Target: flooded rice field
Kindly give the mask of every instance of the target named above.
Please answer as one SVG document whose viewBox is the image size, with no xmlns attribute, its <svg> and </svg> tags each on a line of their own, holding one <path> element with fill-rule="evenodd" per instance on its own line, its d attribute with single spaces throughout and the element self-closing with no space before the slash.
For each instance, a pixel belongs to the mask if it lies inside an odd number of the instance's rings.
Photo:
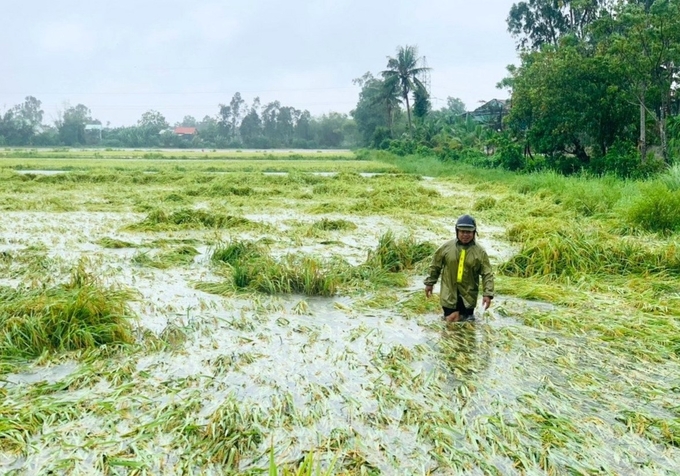
<svg viewBox="0 0 680 476">
<path fill-rule="evenodd" d="M 678 431 L 680 369 L 677 360 L 652 361 L 624 352 L 593 334 L 561 331 L 556 326 L 526 325 L 539 317 L 567 318 L 575 308 L 545 300 L 525 299 L 510 290 L 514 282 L 498 276 L 500 292 L 489 311 L 476 310 L 476 323 L 443 325 L 436 296 L 426 301 L 423 289 L 429 254 L 397 269 L 376 270 L 381 242 L 431 250 L 453 237 L 455 217 L 473 209 L 481 193 L 454 181 L 340 171 L 334 174 L 190 173 L 162 170 L 152 176 L 118 171 L 82 173 L 73 181 L 68 175 L 5 173 L 0 228 L 0 286 L 6 303 L 34 301 L 19 315 L 0 303 L 5 341 L 0 379 L 0 472 L 7 474 L 274 474 L 313 467 L 307 474 L 389 475 L 450 474 L 678 474 L 680 470 Z M 38 347 L 14 335 L 12 320 L 29 318 L 48 297 L 66 301 L 69 291 L 91 282 L 107 291 L 108 300 L 122 299 L 117 313 L 131 323 L 129 338 L 91 346 L 84 337 L 74 346 L 49 337 Z M 518 252 L 505 238 L 508 219 L 491 210 L 479 209 L 480 241 L 497 267 Z M 598 307 L 589 302 L 576 309 L 585 319 L 598 319 Z M 254 271 L 229 256 L 252 252 Z M 296 272 L 308 269 L 316 284 L 298 283 Z M 86 310 L 96 290 L 80 304 Z"/>
</svg>

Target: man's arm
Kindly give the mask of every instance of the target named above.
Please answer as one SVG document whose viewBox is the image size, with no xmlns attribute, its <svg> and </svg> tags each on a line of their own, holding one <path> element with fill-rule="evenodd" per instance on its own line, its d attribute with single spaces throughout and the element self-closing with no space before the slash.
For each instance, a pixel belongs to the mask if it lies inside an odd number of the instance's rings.
<svg viewBox="0 0 680 476">
<path fill-rule="evenodd" d="M 494 296 L 494 274 L 488 256 L 488 254 L 484 251 L 482 259 L 482 265 L 481 274 L 483 286 L 483 307 L 485 310 L 488 309 Z"/>
<path fill-rule="evenodd" d="M 429 298 L 432 294 L 434 285 L 439 278 L 444 263 L 443 259 L 444 255 L 444 246 L 441 246 L 435 253 L 432 259 L 431 264 L 429 268 L 429 273 L 426 279 L 424 280 L 426 297 Z"/>
</svg>

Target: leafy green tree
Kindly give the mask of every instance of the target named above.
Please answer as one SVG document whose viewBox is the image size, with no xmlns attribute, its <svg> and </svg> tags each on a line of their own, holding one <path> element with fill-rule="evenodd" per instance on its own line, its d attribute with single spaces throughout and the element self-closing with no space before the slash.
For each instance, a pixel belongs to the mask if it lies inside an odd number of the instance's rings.
<svg viewBox="0 0 680 476">
<path fill-rule="evenodd" d="M 231 106 L 222 104 L 220 104 L 219 109 L 217 122 L 220 134 L 228 140 L 232 139 L 235 133 L 233 130 L 234 123 L 232 111 Z"/>
<path fill-rule="evenodd" d="M 233 134 L 237 134 L 239 129 L 240 123 L 245 113 L 245 100 L 242 99 L 240 92 L 236 92 L 232 98 L 229 105 L 230 110 L 231 114 L 231 130 Z"/>
<path fill-rule="evenodd" d="M 415 117 L 422 121 L 429 113 L 431 109 L 431 103 L 428 92 L 425 88 L 417 87 L 414 92 L 414 98 L 413 113 Z"/>
<path fill-rule="evenodd" d="M 412 135 L 413 130 L 411 116 L 411 109 L 409 99 L 410 94 L 417 88 L 421 88 L 426 89 L 421 79 L 431 68 L 422 66 L 422 58 L 418 56 L 418 52 L 417 47 L 408 45 L 403 47 L 398 48 L 396 57 L 388 57 L 387 69 L 381 73 L 386 82 L 395 81 L 398 85 L 401 97 L 404 101 L 406 105 L 408 119 L 409 131 Z"/>
<path fill-rule="evenodd" d="M 522 65 L 514 70 L 512 100 L 512 105 L 507 122 L 516 135 L 523 138 L 538 151 L 555 160 L 561 160 L 572 155 L 577 161 L 553 165 L 564 172 L 572 172 L 589 165 L 593 147 L 602 156 L 617 139 L 627 137 L 630 124 L 631 108 L 621 93 L 621 79 L 606 57 L 586 55 L 578 45 L 564 45 L 558 49 L 547 47 L 540 51 L 522 55 Z"/>
<path fill-rule="evenodd" d="M 341 146 L 344 140 L 345 126 L 348 119 L 347 115 L 334 112 L 322 115 L 318 120 L 318 142 L 321 147 L 337 148 Z"/>
<path fill-rule="evenodd" d="M 190 115 L 186 115 L 183 119 L 179 124 L 179 126 L 184 127 L 197 127 L 198 123 L 198 121 L 194 117 Z"/>
<path fill-rule="evenodd" d="M 160 133 L 166 130 L 170 127 L 164 115 L 155 110 L 150 110 L 143 113 L 137 124 L 138 130 L 135 134 L 142 143 L 141 145 L 149 147 L 157 146 L 161 140 Z M 165 141 L 170 146 L 168 142 L 173 135 L 166 134 Z"/>
<path fill-rule="evenodd" d="M 361 87 L 358 103 L 350 113 L 356 124 L 357 130 L 365 146 L 374 143 L 374 137 L 376 129 L 381 128 L 389 131 L 389 136 L 394 137 L 394 122 L 399 111 L 399 92 L 396 86 L 398 82 L 394 78 L 388 81 L 375 78 L 371 73 L 367 72 L 361 77 L 352 81 Z M 384 138 L 384 132 L 380 131 L 380 143 Z"/>
<path fill-rule="evenodd" d="M 460 99 L 455 97 L 447 96 L 447 105 L 444 109 L 448 115 L 455 117 L 463 114 L 467 111 L 464 102 Z"/>
<path fill-rule="evenodd" d="M 306 110 L 301 112 L 299 117 L 295 125 L 295 138 L 300 141 L 299 143 L 305 146 L 311 145 L 310 143 L 313 139 L 312 122 L 312 118 L 310 112 Z"/>
<path fill-rule="evenodd" d="M 647 117 L 651 116 L 658 127 L 662 153 L 665 160 L 669 162 L 667 132 L 667 120 L 678 79 L 678 69 L 680 65 L 680 0 L 660 0 L 653 2 L 633 2 L 621 5 L 614 16 L 601 20 L 599 32 L 603 39 L 600 45 L 602 54 L 608 55 L 626 84 L 625 92 L 630 101 L 637 105 L 639 112 L 639 146 L 642 163 L 646 161 L 648 147 L 647 126 Z"/>
<path fill-rule="evenodd" d="M 513 4 L 507 19 L 508 30 L 517 40 L 519 49 L 539 49 L 544 45 L 558 46 L 560 38 L 569 34 L 573 35 L 580 39 L 585 39 L 588 31 L 588 26 L 600 16 L 607 8 L 611 2 L 607 0 L 529 0 Z"/>
<path fill-rule="evenodd" d="M 85 125 L 94 122 L 91 116 L 91 111 L 85 105 L 79 104 L 74 107 L 68 107 L 55 122 L 55 124 L 59 132 L 59 137 L 62 143 L 68 146 L 79 145 L 85 143 Z"/>
<path fill-rule="evenodd" d="M 262 137 L 262 122 L 259 113 L 260 101 L 259 97 L 256 97 L 250 109 L 241 122 L 239 129 L 240 134 L 244 143 L 249 146 L 255 146 L 258 138 Z"/>
<path fill-rule="evenodd" d="M 164 115 L 157 111 L 153 110 L 149 110 L 142 114 L 141 118 L 138 121 L 138 126 L 148 131 L 153 134 L 157 134 L 164 130 L 169 128 L 169 124 L 166 119 Z"/>
<path fill-rule="evenodd" d="M 262 119 L 263 135 L 272 143 L 278 142 L 279 138 L 278 118 L 281 106 L 280 101 L 272 101 L 264 106 L 261 117 Z"/>
</svg>

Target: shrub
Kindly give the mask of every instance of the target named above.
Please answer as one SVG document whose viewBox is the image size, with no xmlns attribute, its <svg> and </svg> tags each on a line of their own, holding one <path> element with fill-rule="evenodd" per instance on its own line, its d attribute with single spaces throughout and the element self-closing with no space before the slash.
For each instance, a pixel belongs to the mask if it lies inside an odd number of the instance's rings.
<svg viewBox="0 0 680 476">
<path fill-rule="evenodd" d="M 632 204 L 627 212 L 627 218 L 630 223 L 643 229 L 649 231 L 667 233 L 680 230 L 680 191 L 669 190 L 667 186 L 657 181 L 650 184 L 642 189 L 642 193 Z"/>
</svg>

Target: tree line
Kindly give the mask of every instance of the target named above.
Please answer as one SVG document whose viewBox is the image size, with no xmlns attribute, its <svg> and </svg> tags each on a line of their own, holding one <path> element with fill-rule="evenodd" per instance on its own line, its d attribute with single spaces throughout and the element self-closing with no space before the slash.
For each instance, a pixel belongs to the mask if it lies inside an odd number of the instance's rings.
<svg viewBox="0 0 680 476">
<path fill-rule="evenodd" d="M 66 107 L 50 125 L 43 122 L 44 112 L 41 108 L 41 101 L 32 96 L 26 97 L 25 101 L 0 114 L 0 146 L 97 146 L 108 147 L 249 148 L 336 148 L 361 146 L 354 121 L 346 114 L 332 112 L 315 118 L 306 110 L 302 111 L 275 101 L 262 105 L 257 96 L 249 106 L 237 91 L 228 104 L 220 104 L 215 116 L 206 116 L 200 120 L 188 115 L 172 126 L 161 112 L 154 110 L 145 111 L 135 125 L 119 127 L 104 127 L 101 120 L 93 117 L 90 109 L 82 104 Z M 187 136 L 173 134 L 172 129 L 179 126 L 196 128 L 198 134 Z"/>
<path fill-rule="evenodd" d="M 160 111 L 146 111 L 135 125 L 88 132 L 86 124 L 101 124 L 83 104 L 65 109 L 53 124 L 44 125 L 40 101 L 32 96 L 0 115 L 0 145 L 99 145 L 111 147 L 313 148 L 364 147 L 383 149 L 399 154 L 434 154 L 443 160 L 462 160 L 476 165 L 528 171 L 550 169 L 566 174 L 585 170 L 597 173 L 613 172 L 623 176 L 646 175 L 667 166 L 680 155 L 680 0 L 528 0 L 515 3 L 510 10 L 506 23 L 519 52 L 519 64 L 508 66 L 508 74 L 497 86 L 509 92 L 510 100 L 491 100 L 469 112 L 461 100 L 450 96 L 439 110 L 433 109 L 428 84 L 430 70 L 414 45 L 398 47 L 394 56 L 388 56 L 383 71 L 368 72 L 353 81 L 360 89 L 357 104 L 349 114 L 331 113 L 318 117 L 276 101 L 262 105 L 257 97 L 249 104 L 236 92 L 229 103 L 220 104 L 215 115 L 198 120 L 188 115 L 178 125 L 198 128 L 198 136 L 189 138 L 163 133 L 170 126 Z"/>
<path fill-rule="evenodd" d="M 519 65 L 508 66 L 508 76 L 498 83 L 498 88 L 509 90 L 509 101 L 491 101 L 472 112 L 466 112 L 458 99 L 448 97 L 448 107 L 433 112 L 424 82 L 429 70 L 414 46 L 399 47 L 396 57 L 388 58 L 387 69 L 376 75 L 368 73 L 356 81 L 362 86 L 358 105 L 353 114 L 364 143 L 399 154 L 435 154 L 443 160 L 463 160 L 477 165 L 527 171 L 549 169 L 568 174 L 586 170 L 595 174 L 614 173 L 623 176 L 643 176 L 665 168 L 680 156 L 680 0 L 529 0 L 513 4 L 507 19 L 508 30 L 515 39 L 519 57 Z M 405 107 L 407 119 L 402 118 Z"/>
</svg>

